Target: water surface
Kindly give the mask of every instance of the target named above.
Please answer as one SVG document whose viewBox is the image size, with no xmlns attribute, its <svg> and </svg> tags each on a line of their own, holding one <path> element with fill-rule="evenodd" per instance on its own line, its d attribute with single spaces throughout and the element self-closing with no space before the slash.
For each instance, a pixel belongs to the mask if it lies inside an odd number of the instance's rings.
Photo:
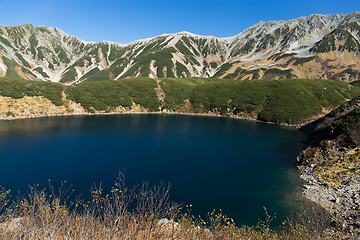
<svg viewBox="0 0 360 240">
<path fill-rule="evenodd" d="M 75 188 L 75 193 L 87 195 L 92 184 L 102 182 L 107 192 L 112 187 L 120 170 L 126 172 L 126 182 L 129 187 L 148 181 L 151 185 L 163 182 L 172 184 L 170 195 L 175 202 L 194 205 L 192 214 L 204 216 L 214 209 L 222 209 L 224 213 L 233 218 L 239 224 L 255 225 L 259 219 L 265 219 L 263 207 L 267 208 L 270 213 L 277 212 L 277 219 L 273 224 L 279 224 L 286 216 L 299 209 L 300 200 L 297 195 L 301 184 L 294 166 L 296 158 L 302 147 L 301 139 L 306 136 L 295 129 L 273 125 L 235 119 L 171 115 L 111 115 L 109 116 L 82 116 L 27 119 L 13 121 L 0 121 L 0 185 L 15 192 L 27 193 L 28 185 L 40 184 L 40 188 L 47 187 L 47 180 L 51 179 L 53 185 L 65 180 Z"/>
</svg>

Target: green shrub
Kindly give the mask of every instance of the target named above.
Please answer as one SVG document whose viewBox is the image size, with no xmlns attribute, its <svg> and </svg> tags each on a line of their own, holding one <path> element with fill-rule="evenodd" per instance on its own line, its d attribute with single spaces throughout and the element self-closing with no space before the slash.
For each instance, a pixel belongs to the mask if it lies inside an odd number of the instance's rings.
<svg viewBox="0 0 360 240">
<path fill-rule="evenodd" d="M 334 35 L 330 34 L 327 34 L 322 40 L 315 44 L 314 48 L 310 49 L 313 51 L 317 51 L 315 52 L 322 53 L 331 51 L 335 51 L 336 49 L 335 43 L 335 39 Z"/>
<path fill-rule="evenodd" d="M 175 110 L 177 105 L 182 105 L 186 99 L 190 99 L 190 98 L 195 87 L 198 85 L 210 82 L 223 81 L 218 79 L 198 78 L 165 78 L 167 79 L 162 79 L 160 84 L 166 95 L 165 100 L 166 104 L 163 108 Z"/>
<path fill-rule="evenodd" d="M 194 89 L 191 95 L 190 100 L 194 105 L 195 108 L 199 108 L 203 107 L 207 111 L 212 111 L 217 112 L 229 108 L 238 113 L 241 108 L 241 110 L 245 109 L 248 104 L 257 105 L 262 104 L 265 100 L 266 94 L 268 90 L 262 87 L 260 82 L 267 84 L 265 80 L 246 80 L 242 81 L 228 80 L 223 79 L 223 80 L 214 81 L 198 85 Z M 247 109 L 251 109 L 250 105 Z"/>
<path fill-rule="evenodd" d="M 224 63 L 213 77 L 215 78 L 219 77 L 232 67 L 233 66 L 229 63 Z"/>
<path fill-rule="evenodd" d="M 177 76 L 180 77 L 186 77 L 190 76 L 190 73 L 186 67 L 182 64 L 178 62 L 176 62 L 176 66 Z M 185 75 L 184 73 L 185 71 Z"/>
<path fill-rule="evenodd" d="M 0 41 L 7 46 L 12 48 L 12 46 L 10 42 L 6 39 L 1 36 L 0 37 Z"/>
<path fill-rule="evenodd" d="M 282 77 L 283 78 L 287 78 L 285 79 L 291 78 L 295 76 L 296 78 L 296 76 L 292 74 L 292 69 L 280 70 L 282 69 L 273 68 L 269 68 L 271 69 L 267 69 L 264 73 L 264 78 L 273 78 L 273 75 Z"/>
<path fill-rule="evenodd" d="M 43 96 L 48 99 L 57 106 L 63 105 L 62 96 L 63 85 L 56 83 L 46 82 L 27 80 L 16 78 L 6 77 L 2 77 L 0 80 L 0 95 L 17 99 L 26 96 Z"/>
<path fill-rule="evenodd" d="M 110 110 L 119 106 L 128 107 L 132 107 L 132 100 L 138 104 L 153 111 L 157 111 L 159 108 L 159 102 L 155 91 L 156 83 L 154 80 L 147 78 L 135 78 L 133 79 L 122 79 L 118 81 L 109 80 L 100 82 L 84 82 L 74 86 L 67 88 L 65 92 L 69 99 L 81 104 L 86 110 L 91 111 L 91 109 L 100 110 Z"/>
<path fill-rule="evenodd" d="M 359 95 L 360 93 L 358 88 L 350 88 L 347 83 L 338 81 L 328 80 L 293 79 L 287 79 L 285 80 L 281 80 L 273 81 L 270 87 L 271 87 L 272 91 L 267 97 L 264 109 L 260 112 L 259 117 L 261 120 L 273 122 L 297 122 L 315 115 L 324 108 L 331 106 L 336 106 L 347 101 L 346 99 Z"/>
<path fill-rule="evenodd" d="M 175 92 L 182 97 L 175 101 L 171 98 L 176 94 L 167 89 L 166 84 L 163 88 L 167 94 L 165 101 L 170 104 L 172 103 L 179 104 L 190 94 L 190 101 L 193 105 L 195 109 L 206 111 L 220 112 L 225 109 L 230 109 L 235 114 L 245 111 L 249 113 L 259 110 L 258 118 L 264 121 L 275 122 L 298 122 L 317 114 L 324 108 L 331 106 L 336 106 L 355 96 L 360 95 L 360 89 L 351 87 L 346 83 L 338 81 L 327 80 L 294 79 L 272 80 L 268 79 L 260 80 L 251 80 L 239 81 L 222 79 L 221 81 L 206 82 L 202 84 L 193 84 L 192 88 L 188 87 L 185 95 L 178 94 L 182 91 Z M 180 85 L 175 88 L 181 89 Z M 175 85 L 171 84 L 168 88 Z"/>
<path fill-rule="evenodd" d="M 215 62 L 211 62 L 210 64 L 211 68 L 217 68 L 218 64 Z"/>
<path fill-rule="evenodd" d="M 62 83 L 70 82 L 75 81 L 76 75 L 76 70 L 77 69 L 73 68 L 72 69 L 68 71 L 65 75 L 60 81 Z"/>
<path fill-rule="evenodd" d="M 6 76 L 11 77 L 17 78 L 19 77 L 15 71 L 14 69 L 14 65 L 18 65 L 18 64 L 7 58 L 3 56 L 2 57 L 3 61 L 6 66 L 7 64 L 8 69 L 7 70 Z"/>
<path fill-rule="evenodd" d="M 46 72 L 44 72 L 42 67 L 38 67 L 33 70 L 36 71 L 41 74 L 44 78 L 50 78 Z"/>
<path fill-rule="evenodd" d="M 22 62 L 24 66 L 30 68 L 31 67 L 29 63 L 22 57 L 22 55 L 17 52 L 16 54 L 15 54 L 18 59 Z"/>
<path fill-rule="evenodd" d="M 100 71 L 98 68 L 92 69 L 89 73 L 82 77 L 84 80 L 87 76 L 86 82 L 101 81 L 109 80 L 110 79 L 109 74 L 110 69 L 108 68 Z"/>
<path fill-rule="evenodd" d="M 334 122 L 335 127 L 342 132 L 346 132 L 348 128 L 357 123 L 360 122 L 360 108 L 356 108 L 356 109 L 352 111 L 344 118 L 339 119 Z"/>
<path fill-rule="evenodd" d="M 302 65 L 307 62 L 311 61 L 316 58 L 314 57 L 316 56 L 312 56 L 312 57 L 303 58 L 299 58 L 295 61 L 293 65 L 297 65 L 301 64 Z"/>
</svg>

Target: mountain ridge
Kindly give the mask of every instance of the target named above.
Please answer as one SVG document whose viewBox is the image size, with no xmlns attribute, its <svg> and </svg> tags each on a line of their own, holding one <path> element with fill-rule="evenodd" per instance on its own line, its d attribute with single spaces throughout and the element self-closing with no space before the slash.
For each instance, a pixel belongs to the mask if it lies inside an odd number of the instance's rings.
<svg viewBox="0 0 360 240">
<path fill-rule="evenodd" d="M 360 48 L 360 12 L 353 12 L 346 15 L 341 14 L 331 15 L 314 14 L 290 20 L 259 22 L 234 36 L 221 38 L 210 36 L 203 36 L 184 31 L 172 34 L 164 34 L 150 38 L 141 39 L 125 44 L 108 41 L 94 42 L 85 41 L 75 36 L 68 35 L 63 31 L 55 27 L 35 27 L 29 23 L 17 26 L 6 26 L 0 25 L 0 76 L 17 76 L 27 79 L 57 82 L 72 84 L 84 81 L 117 80 L 122 78 L 143 76 L 155 78 L 162 77 L 207 77 L 230 78 L 240 80 L 246 79 L 279 78 L 315 78 L 336 79 L 350 82 L 360 79 L 358 55 Z"/>
</svg>

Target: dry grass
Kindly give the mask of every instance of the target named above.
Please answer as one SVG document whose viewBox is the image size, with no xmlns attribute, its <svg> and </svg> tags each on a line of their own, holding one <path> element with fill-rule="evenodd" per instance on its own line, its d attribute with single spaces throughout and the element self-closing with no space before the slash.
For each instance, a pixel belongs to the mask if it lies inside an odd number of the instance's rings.
<svg viewBox="0 0 360 240">
<path fill-rule="evenodd" d="M 322 163 L 315 168 L 315 172 L 319 177 L 319 181 L 324 184 L 325 183 L 330 187 L 334 188 L 339 186 L 344 185 L 351 179 L 358 179 L 360 176 L 360 148 L 357 147 L 352 149 L 342 152 L 335 154 L 331 157 L 327 158 L 327 160 Z"/>
<path fill-rule="evenodd" d="M 27 195 L 9 203 L 9 191 L 0 190 L 0 239 L 335 239 L 339 237 L 325 232 L 329 227 L 329 219 L 327 215 L 315 208 L 301 212 L 296 221 L 289 218 L 278 231 L 271 230 L 269 226 L 274 216 L 270 216 L 265 209 L 266 216 L 265 220 L 252 227 L 245 226 L 239 227 L 221 212 L 214 212 L 209 214 L 206 220 L 196 218 L 190 214 L 190 207 L 177 205 L 169 200 L 169 191 L 170 187 L 163 184 L 151 188 L 145 183 L 139 188 L 128 190 L 125 186 L 124 178 L 121 173 L 118 181 L 112 189 L 111 194 L 104 196 L 101 185 L 92 189 L 92 197 L 90 201 L 86 201 L 79 199 L 73 202 L 68 200 L 72 190 L 63 186 L 56 190 L 50 185 L 50 191 L 43 190 L 39 191 L 33 186 Z"/>
</svg>

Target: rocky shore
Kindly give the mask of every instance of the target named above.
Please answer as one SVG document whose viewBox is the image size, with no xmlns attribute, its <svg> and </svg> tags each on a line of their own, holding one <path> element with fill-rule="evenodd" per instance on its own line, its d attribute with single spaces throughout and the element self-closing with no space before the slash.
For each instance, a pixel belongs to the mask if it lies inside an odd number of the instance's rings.
<svg viewBox="0 0 360 240">
<path fill-rule="evenodd" d="M 318 204 L 332 214 L 333 220 L 341 224 L 341 228 L 342 227 L 347 230 L 352 231 L 360 227 L 359 208 L 360 210 L 360 181 L 353 179 L 350 180 L 347 185 L 343 185 L 335 188 L 331 188 L 319 182 L 318 177 L 313 171 L 311 167 L 305 166 L 300 166 L 299 169 L 301 172 L 300 178 L 304 180 L 303 190 L 303 194 L 305 197 Z"/>
<path fill-rule="evenodd" d="M 318 149 L 312 159 L 306 164 L 299 163 L 297 167 L 301 173 L 300 178 L 304 180 L 303 193 L 305 197 L 318 204 L 325 209 L 332 215 L 333 221 L 340 227 L 351 232 L 360 230 L 360 217 L 359 213 L 360 207 L 360 147 L 339 148 L 335 140 L 327 142 L 328 146 L 323 149 Z"/>
<path fill-rule="evenodd" d="M 308 134 L 308 138 L 305 143 L 305 147 L 298 157 L 297 166 L 301 174 L 300 177 L 304 181 L 302 193 L 305 197 L 318 204 L 329 212 L 332 217 L 332 222 L 336 229 L 345 230 L 352 233 L 360 234 L 360 110 L 360 97 L 356 97 L 341 105 L 325 116 L 299 129 Z"/>
</svg>

